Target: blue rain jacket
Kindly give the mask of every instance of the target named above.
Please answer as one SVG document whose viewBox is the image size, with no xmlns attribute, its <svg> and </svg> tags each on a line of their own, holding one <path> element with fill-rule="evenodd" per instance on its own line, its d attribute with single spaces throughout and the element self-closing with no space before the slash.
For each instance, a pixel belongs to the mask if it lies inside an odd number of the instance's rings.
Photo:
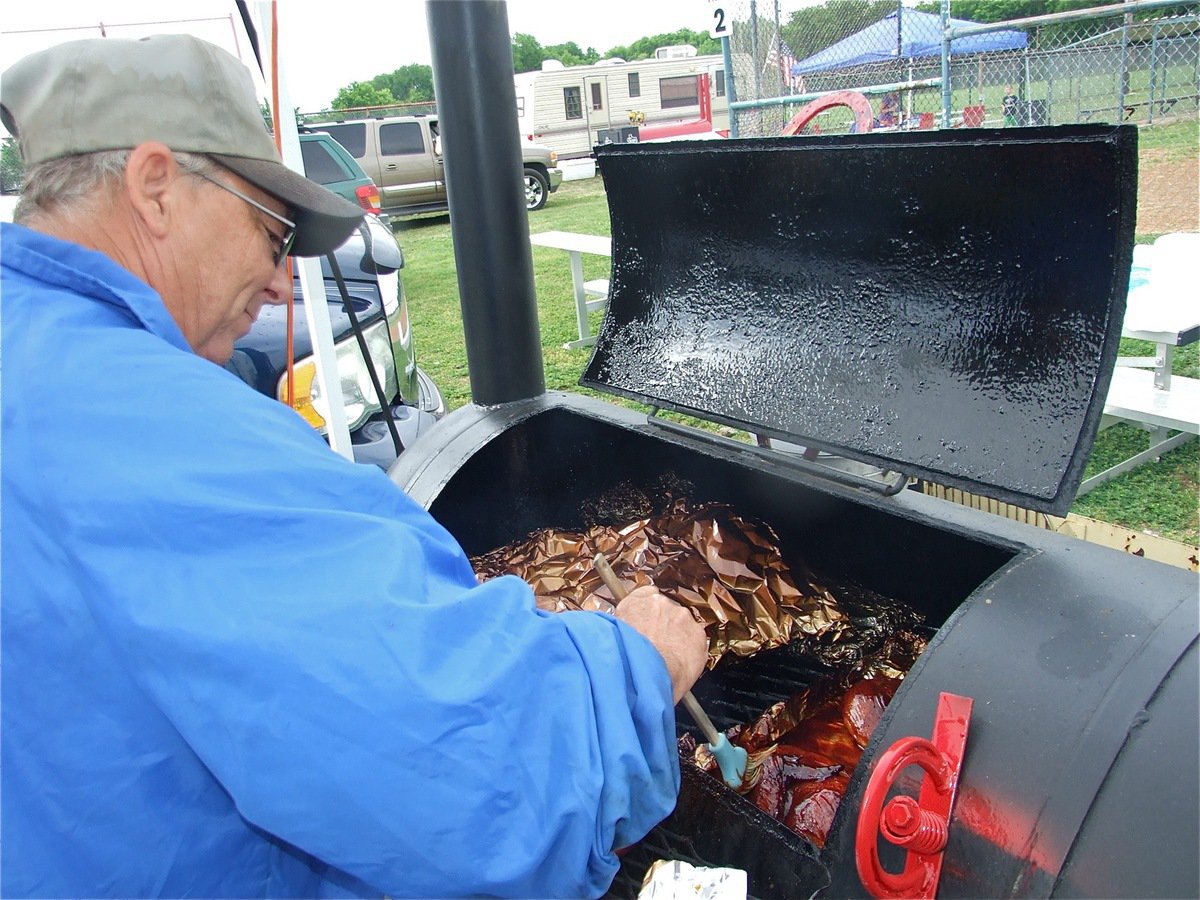
<svg viewBox="0 0 1200 900">
<path fill-rule="evenodd" d="M 125 896 L 513 895 L 526 897 L 599 895 L 618 867 L 612 848 L 632 844 L 673 808 L 679 783 L 671 688 L 662 658 L 637 632 L 604 614 L 542 614 L 524 582 L 509 576 L 479 586 L 457 542 L 375 468 L 345 462 L 291 411 L 192 353 L 156 293 L 105 256 L 17 226 L 3 225 L 0 258 L 0 390 L 3 398 L 0 698 L 2 725 L 0 896 Z"/>
</svg>

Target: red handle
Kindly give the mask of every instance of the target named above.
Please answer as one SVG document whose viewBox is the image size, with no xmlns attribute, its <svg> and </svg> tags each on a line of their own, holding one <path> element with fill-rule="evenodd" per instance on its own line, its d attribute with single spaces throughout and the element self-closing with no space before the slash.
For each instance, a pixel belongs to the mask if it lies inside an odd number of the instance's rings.
<svg viewBox="0 0 1200 900">
<path fill-rule="evenodd" d="M 901 738 L 880 755 L 863 794 L 856 835 L 856 863 L 862 884 L 875 898 L 914 898 L 930 900 L 936 896 L 951 813 L 957 789 L 973 700 L 944 692 L 940 695 L 931 741 L 913 736 Z M 884 807 L 884 801 L 897 776 L 910 765 L 920 766 L 925 772 L 918 800 L 899 794 Z M 904 868 L 899 874 L 887 871 L 882 865 L 878 850 L 878 835 L 907 850 Z"/>
</svg>

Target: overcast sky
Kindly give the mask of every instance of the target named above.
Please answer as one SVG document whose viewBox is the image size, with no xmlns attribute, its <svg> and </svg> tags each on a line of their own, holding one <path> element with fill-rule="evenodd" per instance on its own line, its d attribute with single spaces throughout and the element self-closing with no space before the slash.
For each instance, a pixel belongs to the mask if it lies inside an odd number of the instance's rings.
<svg viewBox="0 0 1200 900">
<path fill-rule="evenodd" d="M 306 111 L 326 108 L 340 88 L 354 81 L 363 81 L 410 63 L 430 63 L 424 0 L 342 0 L 321 4 L 298 0 L 282 0 L 280 7 L 280 50 L 292 105 Z M 229 20 L 232 4 L 223 0 L 183 0 L 167 3 L 151 0 L 56 0 L 28 2 L 8 1 L 0 11 L 0 63 L 5 67 L 25 53 L 61 41 L 99 35 L 98 23 L 103 22 L 110 37 L 136 37 L 163 31 L 187 31 L 235 51 Z M 686 28 L 708 32 L 716 0 L 508 0 L 509 31 L 532 34 L 543 46 L 574 41 L 582 48 L 590 46 L 601 52 L 646 36 Z M 783 19 L 794 9 L 820 0 L 780 0 Z M 757 0 L 760 14 L 773 15 L 774 0 Z M 750 0 L 729 0 L 729 7 L 748 9 Z M 58 29 L 30 34 L 27 29 Z"/>
</svg>

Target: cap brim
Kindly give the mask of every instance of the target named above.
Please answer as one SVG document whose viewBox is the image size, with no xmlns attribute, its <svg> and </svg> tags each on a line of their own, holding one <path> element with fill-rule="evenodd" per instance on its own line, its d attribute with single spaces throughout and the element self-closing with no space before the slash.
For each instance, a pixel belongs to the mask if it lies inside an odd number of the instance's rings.
<svg viewBox="0 0 1200 900">
<path fill-rule="evenodd" d="M 301 257 L 319 256 L 329 252 L 342 244 L 363 219 L 365 210 L 277 162 L 212 153 L 211 157 L 243 178 L 287 205 L 296 224 L 296 239 L 291 255 Z"/>
</svg>

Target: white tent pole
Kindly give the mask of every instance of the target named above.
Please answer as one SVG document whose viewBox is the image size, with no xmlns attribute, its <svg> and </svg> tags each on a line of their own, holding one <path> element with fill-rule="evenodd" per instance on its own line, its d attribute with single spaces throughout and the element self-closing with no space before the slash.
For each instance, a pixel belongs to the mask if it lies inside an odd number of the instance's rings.
<svg viewBox="0 0 1200 900">
<path fill-rule="evenodd" d="M 290 260 L 298 274 L 305 303 L 306 321 L 313 349 L 321 393 L 327 400 L 327 433 L 333 450 L 353 461 L 353 451 L 345 413 L 344 400 L 333 344 L 332 329 L 319 258 L 294 259 Z M 273 111 L 273 120 L 281 140 L 283 160 L 288 167 L 300 173 L 304 171 L 295 117 L 286 86 L 285 69 L 272 52 L 272 4 L 269 0 L 258 0 L 254 4 L 261 42 L 261 54 L 266 70 L 264 75 L 269 85 L 272 66 L 279 66 L 279 109 Z"/>
</svg>

